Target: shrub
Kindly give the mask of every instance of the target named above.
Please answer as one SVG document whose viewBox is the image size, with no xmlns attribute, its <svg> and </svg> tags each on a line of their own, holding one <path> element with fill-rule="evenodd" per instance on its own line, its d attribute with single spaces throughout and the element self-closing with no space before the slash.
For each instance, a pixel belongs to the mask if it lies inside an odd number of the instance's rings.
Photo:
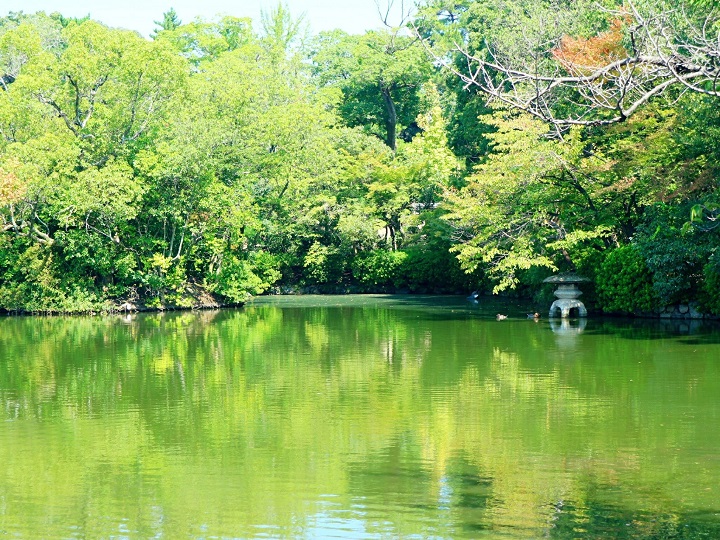
<svg viewBox="0 0 720 540">
<path fill-rule="evenodd" d="M 404 250 L 407 255 L 403 263 L 401 270 L 406 286 L 413 292 L 455 292 L 469 290 L 477 287 L 477 273 L 473 275 L 464 273 L 456 256 L 447 249 L 431 249 L 436 246 L 429 246 L 419 245 Z"/>
<path fill-rule="evenodd" d="M 255 274 L 249 262 L 238 258 L 232 255 L 226 254 L 219 273 L 215 276 L 215 284 L 214 291 L 233 302 L 243 302 L 247 300 L 249 296 L 260 294 L 266 290 L 268 286 L 266 282 Z"/>
<path fill-rule="evenodd" d="M 653 288 L 651 273 L 637 249 L 632 245 L 627 245 L 610 251 L 602 263 L 596 277 L 596 289 L 600 306 L 605 312 L 621 312 L 630 313 L 651 311 L 659 305 L 659 300 Z"/>
<path fill-rule="evenodd" d="M 402 281 L 401 270 L 404 262 L 407 257 L 407 253 L 400 251 L 392 251 L 380 249 L 357 256 L 352 263 L 352 269 L 353 277 L 360 283 L 367 286 L 394 287 L 402 286 Z"/>
<path fill-rule="evenodd" d="M 82 312 L 102 310 L 105 306 L 90 278 L 65 274 L 58 266 L 51 246 L 32 245 L 26 246 L 19 240 L 13 244 L 6 242 L 0 249 L 0 307 L 10 311 L 29 312 L 64 313 Z"/>
<path fill-rule="evenodd" d="M 682 227 L 690 213 L 690 208 L 686 205 L 673 206 L 661 204 L 657 204 L 647 209 L 643 224 L 638 227 L 634 240 L 634 244 L 651 273 L 654 290 L 661 305 L 669 305 L 686 302 L 697 297 L 704 266 L 709 256 L 712 245 L 710 236 L 695 229 L 683 234 Z"/>
<path fill-rule="evenodd" d="M 262 293 L 269 288 L 281 278 L 281 270 L 280 272 L 281 262 L 280 257 L 264 251 L 250 253 L 250 262 L 252 266 L 252 271 L 261 281 Z"/>
<path fill-rule="evenodd" d="M 701 310 L 720 316 L 720 251 L 715 251 L 703 269 L 703 280 L 699 296 Z"/>
<path fill-rule="evenodd" d="M 326 246 L 319 243 L 315 242 L 310 248 L 304 258 L 303 263 L 306 278 L 312 283 L 321 284 L 340 283 L 347 267 L 347 259 L 341 249 L 335 246 Z"/>
</svg>

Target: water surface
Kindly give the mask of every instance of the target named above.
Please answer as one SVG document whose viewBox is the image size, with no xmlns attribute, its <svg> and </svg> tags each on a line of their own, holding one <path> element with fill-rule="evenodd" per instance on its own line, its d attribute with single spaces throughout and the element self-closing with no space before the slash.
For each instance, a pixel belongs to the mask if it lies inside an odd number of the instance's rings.
<svg viewBox="0 0 720 540">
<path fill-rule="evenodd" d="M 262 298 L 238 310 L 99 317 L 0 318 L 0 537 L 41 538 L 609 538 L 720 538 L 720 330 L 713 325 L 589 319 L 585 326 L 525 318 L 532 307 L 487 301 L 472 305 L 463 298 L 351 296 Z M 495 321 L 496 312 L 508 313 L 508 320 Z"/>
</svg>

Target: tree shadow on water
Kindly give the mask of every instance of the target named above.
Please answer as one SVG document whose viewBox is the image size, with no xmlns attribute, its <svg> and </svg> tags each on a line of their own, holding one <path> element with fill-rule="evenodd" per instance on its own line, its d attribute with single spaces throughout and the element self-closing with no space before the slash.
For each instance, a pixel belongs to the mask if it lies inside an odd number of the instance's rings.
<svg viewBox="0 0 720 540">
<path fill-rule="evenodd" d="M 650 340 L 682 337 L 679 342 L 690 345 L 706 344 L 720 344 L 720 322 L 695 319 L 680 320 L 676 319 L 660 319 L 601 318 L 591 320 L 586 329 L 587 334 L 615 336 L 625 339 L 638 340 Z"/>
</svg>

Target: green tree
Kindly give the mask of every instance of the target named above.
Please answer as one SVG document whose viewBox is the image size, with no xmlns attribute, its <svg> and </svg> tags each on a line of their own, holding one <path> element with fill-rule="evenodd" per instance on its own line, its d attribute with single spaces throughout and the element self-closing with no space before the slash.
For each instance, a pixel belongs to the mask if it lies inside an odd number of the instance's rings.
<svg viewBox="0 0 720 540">
<path fill-rule="evenodd" d="M 525 272 L 534 268 L 543 268 L 551 272 L 559 268 L 576 269 L 579 262 L 573 255 L 583 246 L 602 245 L 617 224 L 616 207 L 612 204 L 602 207 L 593 190 L 601 189 L 598 177 L 604 166 L 602 155 L 584 155 L 586 144 L 579 131 L 561 141 L 549 140 L 545 125 L 526 116 L 500 111 L 491 120 L 497 131 L 491 135 L 492 153 L 486 162 L 478 166 L 467 180 L 467 185 L 449 194 L 450 212 L 447 218 L 456 228 L 456 237 L 461 241 L 453 248 L 466 271 L 484 270 L 494 282 L 496 292 L 515 287 L 521 283 Z"/>
<path fill-rule="evenodd" d="M 349 35 L 339 31 L 321 34 L 316 43 L 312 57 L 316 74 L 321 84 L 339 89 L 342 93 L 339 109 L 340 115 L 348 126 L 361 126 L 369 132 L 381 138 L 392 150 L 396 149 L 398 136 L 409 140 L 418 129 L 413 124 L 421 109 L 421 91 L 423 84 L 429 81 L 432 69 L 419 42 L 413 38 L 389 31 L 372 31 L 360 36 Z"/>
<path fill-rule="evenodd" d="M 47 24 L 37 29 L 31 23 L 23 23 L 5 33 L 1 38 L 4 47 L 16 53 L 7 60 L 15 62 L 17 77 L 3 94 L 0 106 L 0 123 L 5 134 L 0 161 L 4 170 L 11 171 L 23 195 L 0 208 L 6 234 L 15 238 L 11 243 L 19 259 L 32 256 L 43 272 L 34 274 L 50 295 L 27 294 L 27 304 L 65 310 L 72 304 L 65 292 L 80 285 L 93 292 L 115 284 L 114 268 L 135 267 L 134 233 L 130 229 L 131 222 L 138 217 L 146 187 L 132 165 L 137 152 L 149 145 L 155 132 L 166 117 L 170 100 L 182 87 L 186 64 L 166 45 L 144 41 L 135 33 L 109 29 L 92 21 L 71 22 L 56 34 L 47 34 Z M 7 279 L 10 284 L 23 280 L 30 285 L 35 278 L 28 276 Z M 37 246 L 43 247 L 44 255 L 36 258 Z M 123 279 L 132 280 L 126 271 Z"/>
<path fill-rule="evenodd" d="M 307 27 L 304 14 L 294 18 L 287 5 L 282 3 L 279 3 L 268 12 L 264 11 L 261 13 L 262 35 L 262 40 L 272 55 L 276 57 L 283 58 L 293 50 L 296 46 L 301 46 L 307 35 Z"/>
<path fill-rule="evenodd" d="M 174 30 L 183 24 L 174 8 L 171 7 L 168 11 L 163 13 L 162 21 L 154 21 L 157 27 L 151 34 L 151 39 L 156 39 L 159 33 L 163 31 L 170 31 Z"/>
<path fill-rule="evenodd" d="M 204 62 L 211 62 L 224 52 L 235 50 L 254 41 L 251 19 L 229 16 L 224 16 L 216 21 L 205 21 L 201 19 L 160 32 L 155 39 L 159 41 L 169 42 L 172 46 L 177 51 L 197 68 Z"/>
<path fill-rule="evenodd" d="M 658 305 L 658 298 L 653 288 L 652 275 L 643 258 L 635 246 L 631 245 L 625 245 L 609 252 L 602 263 L 600 270 L 597 274 L 597 292 L 601 307 L 606 311 L 627 313 L 650 312 Z"/>
</svg>

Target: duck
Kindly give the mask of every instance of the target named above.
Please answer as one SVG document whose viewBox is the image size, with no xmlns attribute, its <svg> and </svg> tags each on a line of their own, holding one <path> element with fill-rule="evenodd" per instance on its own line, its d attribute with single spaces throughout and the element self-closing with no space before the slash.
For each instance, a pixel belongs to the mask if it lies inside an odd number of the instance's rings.
<svg viewBox="0 0 720 540">
<path fill-rule="evenodd" d="M 530 319 L 534 319 L 536 320 L 540 318 L 540 314 L 537 312 L 533 313 L 527 314 L 527 318 Z"/>
<path fill-rule="evenodd" d="M 503 320 L 507 319 L 508 316 L 503 314 L 498 313 L 496 316 L 496 319 L 499 320 Z"/>
</svg>

